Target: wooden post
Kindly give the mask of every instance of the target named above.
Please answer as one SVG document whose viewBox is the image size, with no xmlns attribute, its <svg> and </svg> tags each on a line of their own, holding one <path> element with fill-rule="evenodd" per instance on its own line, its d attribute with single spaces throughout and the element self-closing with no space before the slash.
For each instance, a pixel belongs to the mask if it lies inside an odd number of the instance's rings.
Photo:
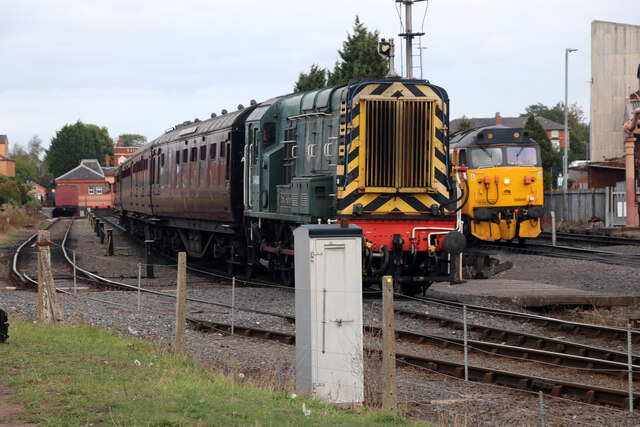
<svg viewBox="0 0 640 427">
<path fill-rule="evenodd" d="M 37 319 L 39 323 L 53 323 L 62 320 L 61 312 L 58 302 L 51 269 L 51 263 L 49 245 L 51 244 L 49 231 L 41 230 L 38 234 L 38 241 L 36 245 L 38 249 L 38 304 Z"/>
<path fill-rule="evenodd" d="M 180 252 L 178 259 L 177 285 L 176 304 L 176 323 L 175 344 L 174 349 L 175 353 L 184 353 L 186 346 L 186 330 L 185 332 L 186 317 L 186 252 Z"/>
<path fill-rule="evenodd" d="M 382 405 L 384 409 L 395 413 L 397 409 L 396 367 L 395 336 L 394 311 L 393 281 L 391 276 L 383 276 L 382 280 L 383 288 L 383 377 L 384 388 L 383 392 Z"/>
</svg>

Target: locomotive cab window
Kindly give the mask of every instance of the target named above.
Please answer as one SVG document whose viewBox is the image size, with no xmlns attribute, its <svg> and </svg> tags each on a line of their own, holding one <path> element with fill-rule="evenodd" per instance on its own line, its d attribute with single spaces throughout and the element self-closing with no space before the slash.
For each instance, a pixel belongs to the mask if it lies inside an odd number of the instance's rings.
<svg viewBox="0 0 640 427">
<path fill-rule="evenodd" d="M 270 147 L 275 141 L 275 124 L 273 123 L 265 123 L 263 127 L 262 134 L 262 139 L 263 147 L 266 148 Z"/>
<path fill-rule="evenodd" d="M 503 156 L 502 149 L 498 147 L 489 147 L 487 148 L 474 148 L 470 150 L 470 162 L 469 166 L 472 168 L 479 168 L 488 167 L 499 166 L 503 164 Z"/>
<path fill-rule="evenodd" d="M 528 166 L 540 166 L 540 162 L 538 161 L 538 157 L 536 147 L 532 146 L 523 146 L 521 147 L 507 147 L 506 150 L 507 158 L 507 162 L 509 165 Z"/>
<path fill-rule="evenodd" d="M 458 160 L 458 164 L 463 165 L 467 165 L 466 156 L 466 150 L 460 150 L 458 154 L 459 158 Z"/>
</svg>

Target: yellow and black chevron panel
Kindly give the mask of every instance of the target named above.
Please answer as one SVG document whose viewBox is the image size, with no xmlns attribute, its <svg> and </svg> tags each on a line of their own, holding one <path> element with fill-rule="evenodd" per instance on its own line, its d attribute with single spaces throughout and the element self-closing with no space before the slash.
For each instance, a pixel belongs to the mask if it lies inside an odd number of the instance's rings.
<svg viewBox="0 0 640 427">
<path fill-rule="evenodd" d="M 430 213 L 433 205 L 440 206 L 450 201 L 449 170 L 447 151 L 448 127 L 448 98 L 444 90 L 423 81 L 390 81 L 386 82 L 366 82 L 349 88 L 346 101 L 341 108 L 341 133 L 344 152 L 338 172 L 338 213 L 342 215 L 364 215 L 387 214 L 414 215 Z"/>
</svg>

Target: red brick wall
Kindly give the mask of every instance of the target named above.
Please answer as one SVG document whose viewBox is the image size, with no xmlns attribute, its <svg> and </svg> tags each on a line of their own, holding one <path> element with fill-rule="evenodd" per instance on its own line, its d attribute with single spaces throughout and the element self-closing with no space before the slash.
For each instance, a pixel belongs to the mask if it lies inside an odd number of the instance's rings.
<svg viewBox="0 0 640 427">
<path fill-rule="evenodd" d="M 616 182 L 625 181 L 625 171 L 617 169 L 595 168 L 588 168 L 589 188 L 596 188 L 615 187 Z"/>
</svg>

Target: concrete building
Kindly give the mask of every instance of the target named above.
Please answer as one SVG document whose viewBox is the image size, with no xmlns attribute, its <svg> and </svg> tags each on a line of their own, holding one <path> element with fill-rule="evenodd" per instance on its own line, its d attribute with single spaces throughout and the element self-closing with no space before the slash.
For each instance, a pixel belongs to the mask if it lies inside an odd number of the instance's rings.
<svg viewBox="0 0 640 427">
<path fill-rule="evenodd" d="M 624 134 L 622 128 L 623 123 L 628 119 L 625 114 L 629 101 L 629 95 L 638 90 L 639 83 L 637 74 L 640 61 L 640 26 L 600 21 L 592 21 L 591 26 L 591 72 L 592 76 L 590 117 L 591 121 L 591 127 L 589 159 L 596 162 L 620 157 L 624 155 Z"/>
</svg>

